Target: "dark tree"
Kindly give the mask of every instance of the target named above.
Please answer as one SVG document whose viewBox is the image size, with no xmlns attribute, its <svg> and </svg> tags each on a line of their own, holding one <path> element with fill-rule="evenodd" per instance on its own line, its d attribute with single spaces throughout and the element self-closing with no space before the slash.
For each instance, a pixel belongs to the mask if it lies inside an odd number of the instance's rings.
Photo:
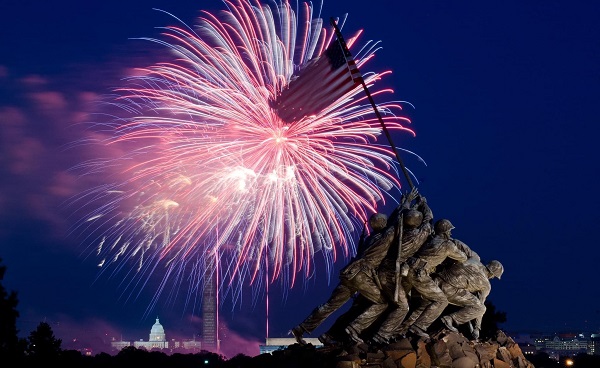
<svg viewBox="0 0 600 368">
<path fill-rule="evenodd" d="M 480 336 L 480 338 L 484 340 L 491 339 L 495 337 L 498 330 L 500 330 L 499 325 L 506 322 L 506 312 L 497 311 L 496 308 L 490 300 L 485 301 L 486 311 L 482 319 L 482 326 Z"/>
<path fill-rule="evenodd" d="M 250 367 L 253 358 L 244 354 L 238 354 L 224 363 L 224 367 L 231 368 Z"/>
<path fill-rule="evenodd" d="M 28 340 L 27 352 L 30 357 L 48 359 L 55 358 L 59 356 L 61 352 L 62 339 L 56 339 L 50 325 L 45 322 L 41 322 L 34 331 L 30 333 Z"/>
<path fill-rule="evenodd" d="M 6 266 L 2 265 L 2 260 L 0 257 L 0 356 L 8 356 L 13 357 L 21 355 L 23 347 L 18 337 L 18 331 L 16 327 L 16 322 L 19 314 L 16 308 L 18 303 L 17 293 L 14 291 L 8 292 L 2 284 L 6 270 Z"/>
<path fill-rule="evenodd" d="M 92 363 L 93 358 L 88 356 L 84 356 L 80 351 L 74 350 L 63 350 L 60 354 L 60 358 L 58 366 L 62 368 L 81 368 L 90 367 Z"/>
<path fill-rule="evenodd" d="M 165 364 L 162 361 L 162 357 L 163 353 L 152 353 L 144 348 L 137 348 L 133 346 L 128 346 L 119 351 L 115 358 L 115 367 L 146 367 L 151 368 L 158 367 Z"/>
</svg>

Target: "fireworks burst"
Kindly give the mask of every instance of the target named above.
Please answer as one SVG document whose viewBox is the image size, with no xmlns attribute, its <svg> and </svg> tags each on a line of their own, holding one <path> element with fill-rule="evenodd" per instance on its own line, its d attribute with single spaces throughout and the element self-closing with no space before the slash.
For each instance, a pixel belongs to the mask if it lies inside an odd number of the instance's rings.
<svg viewBox="0 0 600 368">
<path fill-rule="evenodd" d="M 143 288 L 152 274 L 160 272 L 163 280 L 157 290 L 154 303 L 166 288 L 173 298 L 183 284 L 188 284 L 187 299 L 190 303 L 201 288 L 203 278 L 218 271 L 222 296 L 230 295 L 234 303 L 240 300 L 242 287 L 280 280 L 286 287 L 315 276 L 315 255 L 323 255 L 327 275 L 338 257 L 348 258 L 355 253 L 354 238 L 370 214 L 384 201 L 388 191 L 400 188 L 393 153 L 385 143 L 376 143 L 382 129 L 361 87 L 356 87 L 316 113 L 290 122 L 281 118 L 272 103 L 308 62 L 322 55 L 334 38 L 333 30 L 322 23 L 311 4 L 305 3 L 296 11 L 286 1 L 272 6 L 246 0 L 225 1 L 228 10 L 215 15 L 204 11 L 195 28 L 183 25 L 165 27 L 161 37 L 146 39 L 167 47 L 174 59 L 138 70 L 118 92 L 114 104 L 127 113 L 108 125 L 112 134 L 103 144 L 127 147 L 127 153 L 113 161 L 93 161 L 82 165 L 88 173 L 108 168 L 124 180 L 88 191 L 79 198 L 89 204 L 98 204 L 78 227 L 86 232 L 103 269 L 127 273 L 127 288 Z M 391 101 L 377 105 L 388 129 L 413 133 L 404 125 L 410 122 L 400 114 L 402 102 Z M 347 42 L 360 69 L 374 56 L 379 44 L 368 42 L 358 49 L 359 32 Z M 364 80 L 374 96 L 392 92 L 373 88 L 385 74 L 363 71 Z"/>
</svg>

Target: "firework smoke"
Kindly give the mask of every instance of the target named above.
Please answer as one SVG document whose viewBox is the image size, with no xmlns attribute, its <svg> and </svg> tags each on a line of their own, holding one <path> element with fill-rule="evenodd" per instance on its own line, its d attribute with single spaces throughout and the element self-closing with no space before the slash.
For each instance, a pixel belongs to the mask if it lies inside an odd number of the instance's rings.
<svg viewBox="0 0 600 368">
<path fill-rule="evenodd" d="M 278 279 L 286 288 L 316 275 L 316 271 L 328 274 L 337 258 L 354 256 L 354 238 L 370 215 L 384 202 L 389 191 L 400 189 L 393 153 L 385 143 L 376 143 L 382 129 L 360 85 L 316 113 L 288 123 L 281 118 L 272 103 L 308 63 L 323 54 L 334 35 L 308 2 L 295 11 L 286 1 L 274 6 L 243 0 L 226 2 L 228 10 L 216 15 L 204 12 L 195 28 L 183 25 L 165 27 L 160 38 L 146 38 L 165 48 L 172 59 L 137 70 L 117 92 L 112 102 L 121 112 L 116 119 L 96 126 L 103 145 L 122 147 L 124 153 L 115 160 L 96 160 L 83 163 L 80 168 L 88 173 L 119 172 L 119 180 L 83 193 L 77 200 L 94 208 L 78 227 L 92 244 L 103 271 L 124 272 L 124 287 L 140 290 L 154 273 L 162 276 L 152 305 L 165 290 L 173 298 L 184 291 L 188 303 L 194 303 L 204 278 L 219 272 L 221 301 L 227 296 L 239 303 L 244 285 L 252 285 L 259 289 Z M 364 67 L 380 46 L 370 41 L 357 49 L 358 33 L 347 41 L 373 97 L 392 92 L 386 89 L 377 90 L 376 85 L 386 73 L 365 72 Z M 378 104 L 388 130 L 413 132 L 404 126 L 410 122 L 401 113 L 401 102 L 393 101 Z M 315 256 L 323 257 L 325 269 L 315 271 Z"/>
</svg>

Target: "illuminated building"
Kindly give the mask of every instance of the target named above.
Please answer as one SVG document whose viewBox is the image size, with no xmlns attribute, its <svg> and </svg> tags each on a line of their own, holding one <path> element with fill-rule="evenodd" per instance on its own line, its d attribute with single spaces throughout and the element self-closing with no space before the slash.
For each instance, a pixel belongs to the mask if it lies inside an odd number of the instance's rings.
<svg viewBox="0 0 600 368">
<path fill-rule="evenodd" d="M 267 338 L 264 345 L 259 345 L 260 354 L 267 353 L 272 353 L 273 351 L 286 349 L 290 345 L 297 343 L 296 338 Z M 318 348 L 324 345 L 316 338 L 303 338 L 306 342 L 311 344 Z"/>
<path fill-rule="evenodd" d="M 132 346 L 136 348 L 143 348 L 149 351 L 154 349 L 163 350 L 177 350 L 181 349 L 190 352 L 197 352 L 201 350 L 201 342 L 194 339 L 190 340 L 177 341 L 175 340 L 167 341 L 165 331 L 158 318 L 157 318 L 155 323 L 152 327 L 149 336 L 149 340 L 145 341 L 141 339 L 138 341 L 123 341 L 122 339 L 119 341 L 113 340 L 111 343 L 111 347 L 115 350 L 121 350 L 127 347 Z"/>
<path fill-rule="evenodd" d="M 165 332 L 163 326 L 159 323 L 159 319 L 157 317 L 155 324 L 152 326 L 148 341 L 144 341 L 142 340 L 134 342 L 134 347 L 139 348 L 144 348 L 148 350 L 155 349 L 167 349 L 169 346 L 168 340 L 167 342 Z"/>
<path fill-rule="evenodd" d="M 587 353 L 590 355 L 600 355 L 600 334 L 591 334 L 590 338 L 588 342 Z"/>
<path fill-rule="evenodd" d="M 580 353 L 592 354 L 588 351 L 589 347 L 589 342 L 583 334 L 565 333 L 552 335 L 540 336 L 535 339 L 535 345 L 538 351 L 542 351 L 545 352 L 556 359 L 561 356 L 569 356 L 576 355 Z"/>
</svg>

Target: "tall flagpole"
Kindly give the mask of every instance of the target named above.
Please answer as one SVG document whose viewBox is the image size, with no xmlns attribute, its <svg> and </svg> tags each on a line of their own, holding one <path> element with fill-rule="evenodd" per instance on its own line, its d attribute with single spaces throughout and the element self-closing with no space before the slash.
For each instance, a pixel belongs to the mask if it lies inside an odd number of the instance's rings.
<svg viewBox="0 0 600 368">
<path fill-rule="evenodd" d="M 414 189 L 414 186 L 407 170 L 401 158 L 389 132 L 377 107 L 364 81 L 364 78 L 360 77 L 360 82 L 370 102 L 379 121 L 391 147 L 395 154 L 397 160 L 408 183 L 411 189 Z M 337 22 L 332 18 L 330 18 L 330 22 L 334 28 L 336 35 L 336 37 L 345 55 L 351 55 L 351 54 L 346 44 L 342 34 L 337 25 Z"/>
<path fill-rule="evenodd" d="M 391 147 L 395 154 L 396 158 L 412 191 L 414 186 L 407 170 L 394 144 L 391 136 L 375 103 L 368 89 L 364 80 L 361 74 L 360 82 L 369 100 L 386 136 Z M 398 233 L 398 251 L 395 264 L 395 276 L 394 301 L 398 301 L 401 286 L 400 277 L 402 249 L 403 228 L 402 213 L 400 213 L 400 219 Z M 347 65 L 348 65 L 348 58 L 352 56 L 339 29 L 336 21 L 332 18 L 330 18 L 331 23 L 334 28 L 336 35 L 336 37 L 345 56 Z"/>
</svg>

